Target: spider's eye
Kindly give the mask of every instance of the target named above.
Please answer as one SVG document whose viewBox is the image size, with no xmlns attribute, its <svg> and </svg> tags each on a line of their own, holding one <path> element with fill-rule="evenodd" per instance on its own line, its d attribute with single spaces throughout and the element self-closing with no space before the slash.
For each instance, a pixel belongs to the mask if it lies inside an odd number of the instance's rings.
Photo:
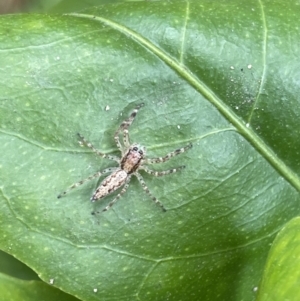
<svg viewBox="0 0 300 301">
<path fill-rule="evenodd" d="M 133 147 L 133 151 L 137 151 L 138 149 L 138 147 Z"/>
<path fill-rule="evenodd" d="M 143 155 L 143 151 L 141 150 L 140 149 L 139 154 Z"/>
</svg>

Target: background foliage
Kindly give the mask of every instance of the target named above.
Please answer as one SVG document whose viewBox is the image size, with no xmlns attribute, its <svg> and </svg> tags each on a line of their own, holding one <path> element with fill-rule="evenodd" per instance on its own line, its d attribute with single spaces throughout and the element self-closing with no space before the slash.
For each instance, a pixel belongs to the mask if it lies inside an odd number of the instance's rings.
<svg viewBox="0 0 300 301">
<path fill-rule="evenodd" d="M 9 15 L 0 17 L 0 141 L 0 215 L 1 231 L 0 248 L 25 263 L 46 283 L 53 283 L 51 288 L 24 267 L 30 276 L 23 280 L 2 268 L 1 280 L 18 288 L 18 294 L 37 294 L 29 300 L 39 299 L 39 294 L 62 294 L 54 286 L 72 295 L 59 295 L 60 300 L 70 300 L 76 297 L 82 300 L 272 300 L 268 293 L 272 288 L 268 281 L 280 273 L 282 269 L 269 269 L 266 262 L 282 255 L 275 246 L 269 258 L 268 253 L 277 232 L 299 212 L 300 167 L 299 154 L 299 49 L 299 4 L 276 1 L 200 1 L 176 1 L 172 2 L 142 2 L 105 5 L 69 15 Z M 55 196 L 71 184 L 113 164 L 98 157 L 77 143 L 76 132 L 80 133 L 104 152 L 118 154 L 112 134 L 136 104 L 145 103 L 131 129 L 131 139 L 146 146 L 150 157 L 163 155 L 169 151 L 192 142 L 193 149 L 162 166 L 154 166 L 163 169 L 184 164 L 188 167 L 183 172 L 162 178 L 145 177 L 148 186 L 169 211 L 163 213 L 144 193 L 134 178 L 127 193 L 110 211 L 95 217 L 90 212 L 104 207 L 114 196 L 109 197 L 94 205 L 88 201 L 99 181 L 90 182 L 58 200 Z M 290 261 L 284 264 L 290 279 L 282 286 L 297 282 L 298 275 Z M 285 289 L 286 298 L 297 301 L 298 291 Z M 287 231 L 282 234 L 288 242 L 292 233 Z M 4 284 L 0 289 L 4 295 L 8 286 Z M 260 282 L 265 269 L 264 281 L 260 292 Z M 298 248 L 292 242 L 289 249 Z"/>
</svg>

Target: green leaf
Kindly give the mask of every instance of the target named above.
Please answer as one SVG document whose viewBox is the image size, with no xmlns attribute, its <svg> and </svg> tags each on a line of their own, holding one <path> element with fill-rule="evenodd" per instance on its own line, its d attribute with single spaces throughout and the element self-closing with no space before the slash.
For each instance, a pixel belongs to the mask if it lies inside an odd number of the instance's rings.
<svg viewBox="0 0 300 301">
<path fill-rule="evenodd" d="M 276 301 L 286 300 L 295 301 L 299 300 L 299 296 L 300 266 L 299 262 L 300 246 L 300 218 L 298 217 L 289 222 L 278 234 L 274 242 L 270 251 L 266 265 L 262 282 L 259 291 L 257 301 L 265 301 L 269 300 Z"/>
<path fill-rule="evenodd" d="M 2 274 L 6 274 L 12 277 L 18 278 L 26 280 L 40 280 L 38 276 L 29 268 L 24 264 L 16 259 L 12 256 L 2 251 L 0 251 L 0 273 Z"/>
<path fill-rule="evenodd" d="M 2 155 L 0 159 L 0 248 L 26 263 L 46 282 L 53 278 L 55 286 L 84 300 L 254 300 L 270 246 L 276 234 L 290 219 L 299 214 L 299 114 L 298 96 L 299 84 L 299 32 L 297 28 L 299 13 L 297 4 L 274 1 L 268 2 L 212 1 L 176 2 L 144 2 L 102 6 L 82 14 L 1 16 L 0 21 L 0 150 Z M 145 193 L 137 180 L 133 179 L 126 194 L 107 212 L 93 217 L 89 212 L 102 209 L 114 198 L 114 194 L 93 205 L 89 200 L 101 179 L 88 182 L 59 200 L 55 197 L 72 184 L 114 164 L 79 146 L 76 135 L 77 131 L 103 152 L 120 155 L 113 139 L 114 132 L 136 105 L 145 102 L 130 129 L 131 140 L 146 145 L 148 157 L 164 156 L 168 152 L 193 142 L 193 149 L 153 169 L 162 170 L 186 164 L 185 171 L 160 178 L 142 174 L 150 190 L 169 210 L 164 214 Z"/>
<path fill-rule="evenodd" d="M 74 297 L 66 294 L 53 287 L 50 286 L 40 281 L 35 280 L 27 281 L 11 277 L 6 275 L 0 274 L 0 286 L 1 298 L 4 300 L 17 300 L 28 301 L 37 300 L 50 301 L 55 300 L 74 301 L 79 300 Z"/>
<path fill-rule="evenodd" d="M 26 11 L 34 12 L 55 13 L 64 13 L 78 11 L 82 11 L 82 10 L 87 8 L 101 5 L 106 4 L 121 2 L 122 1 L 114 0 L 71 0 L 73 1 L 66 0 L 42 0 L 44 1 L 36 0 L 32 0 L 27 4 L 26 8 L 25 6 Z M 138 0 L 141 1 L 143 0 Z"/>
<path fill-rule="evenodd" d="M 26 266 L 11 256 L 1 251 L 0 252 L 0 292 L 2 300 L 19 300 L 26 301 L 39 300 L 50 301 L 55 300 L 74 301 L 79 300 L 74 297 L 64 293 L 55 288 L 40 281 L 36 274 Z"/>
</svg>

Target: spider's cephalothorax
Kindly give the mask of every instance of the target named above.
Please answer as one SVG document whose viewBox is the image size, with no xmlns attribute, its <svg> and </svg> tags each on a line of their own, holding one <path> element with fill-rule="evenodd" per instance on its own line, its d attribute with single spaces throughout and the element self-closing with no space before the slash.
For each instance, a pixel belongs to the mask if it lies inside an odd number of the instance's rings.
<svg viewBox="0 0 300 301">
<path fill-rule="evenodd" d="M 119 165 L 119 167 L 108 168 L 98 172 L 91 176 L 74 184 L 58 196 L 58 198 L 64 195 L 70 190 L 79 186 L 88 181 L 107 173 L 112 173 L 104 179 L 96 190 L 90 200 L 94 202 L 110 194 L 120 188 L 123 187 L 120 192 L 102 211 L 107 211 L 120 197 L 127 190 L 132 175 L 135 175 L 138 179 L 142 186 L 144 191 L 150 196 L 153 201 L 161 207 L 164 212 L 166 210 L 160 201 L 152 195 L 145 183 L 142 176 L 139 172 L 139 170 L 143 170 L 148 173 L 155 176 L 161 176 L 176 172 L 186 167 L 182 166 L 164 171 L 155 171 L 150 169 L 145 165 L 164 162 L 175 156 L 184 152 L 193 146 L 190 144 L 182 148 L 177 149 L 163 157 L 153 158 L 145 158 L 145 149 L 138 144 L 130 144 L 128 129 L 132 123 L 138 111 L 144 104 L 140 104 L 134 109 L 129 118 L 122 122 L 120 126 L 117 130 L 114 136 L 114 140 L 122 155 L 121 159 L 115 156 L 105 154 L 95 149 L 93 145 L 86 141 L 79 133 L 80 144 L 84 144 L 93 150 L 97 154 L 104 158 L 107 158 L 116 161 Z M 120 141 L 120 133 L 123 132 L 123 145 Z"/>
<path fill-rule="evenodd" d="M 144 157 L 144 149 L 140 146 L 136 144 L 133 144 L 128 150 L 125 155 L 122 159 L 120 164 L 121 168 L 129 174 L 131 174 L 136 171 L 139 167 L 141 163 L 141 161 Z"/>
</svg>

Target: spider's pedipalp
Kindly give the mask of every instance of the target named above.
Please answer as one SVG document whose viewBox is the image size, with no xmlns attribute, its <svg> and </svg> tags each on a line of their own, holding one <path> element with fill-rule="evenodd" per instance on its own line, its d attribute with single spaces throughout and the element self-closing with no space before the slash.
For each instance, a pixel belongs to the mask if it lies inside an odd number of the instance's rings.
<svg viewBox="0 0 300 301">
<path fill-rule="evenodd" d="M 108 168 L 98 172 L 92 175 L 87 178 L 75 183 L 69 187 L 69 188 L 57 196 L 57 198 L 60 198 L 66 194 L 71 190 L 85 183 L 86 182 L 91 180 L 97 177 L 99 177 L 104 174 L 115 171 L 118 168 L 114 167 L 112 168 Z"/>
<path fill-rule="evenodd" d="M 146 184 L 142 176 L 142 175 L 137 172 L 136 171 L 135 175 L 139 181 L 142 186 L 143 190 L 148 194 L 155 203 L 155 204 L 159 205 L 164 212 L 166 212 L 167 211 L 161 202 L 151 193 Z"/>
<path fill-rule="evenodd" d="M 119 163 L 120 161 L 121 160 L 117 157 L 112 155 L 108 155 L 101 152 L 94 147 L 93 144 L 92 144 L 86 140 L 85 139 L 80 133 L 77 133 L 78 136 L 80 140 L 79 144 L 80 142 L 81 146 L 83 144 L 90 148 L 94 152 L 98 155 L 104 158 L 106 158 L 115 161 Z"/>
<path fill-rule="evenodd" d="M 144 160 L 145 162 L 145 164 L 152 164 L 165 162 L 172 158 L 173 157 L 178 155 L 188 150 L 188 149 L 192 148 L 192 144 L 191 143 L 186 146 L 175 150 L 175 151 L 169 153 L 165 156 L 164 157 L 150 158 Z"/>
</svg>

